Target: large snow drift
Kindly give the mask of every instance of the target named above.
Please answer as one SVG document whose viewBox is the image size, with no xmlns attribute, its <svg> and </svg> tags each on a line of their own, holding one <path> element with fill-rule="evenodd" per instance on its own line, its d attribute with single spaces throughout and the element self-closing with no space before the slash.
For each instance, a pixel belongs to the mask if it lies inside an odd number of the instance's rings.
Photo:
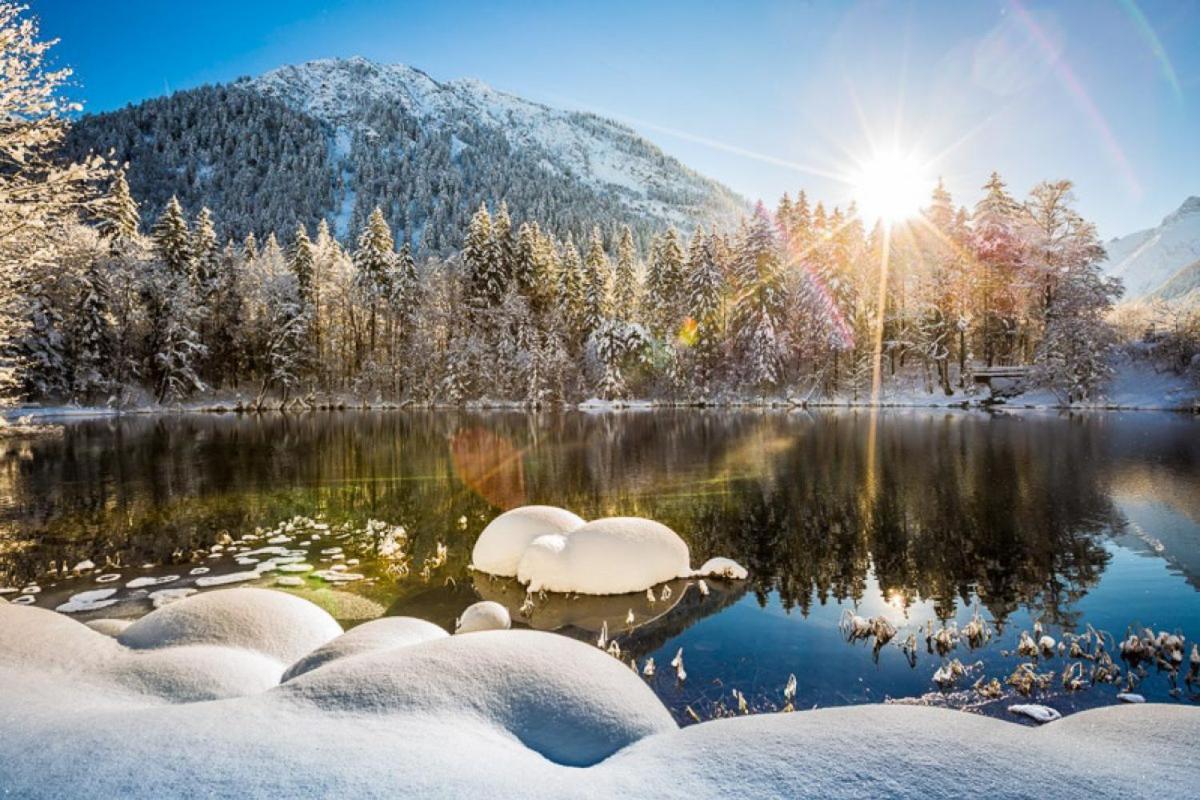
<svg viewBox="0 0 1200 800">
<path fill-rule="evenodd" d="M 360 797 L 722 797 L 925 797 L 971 793 L 995 797 L 1053 796 L 1069 798 L 1187 796 L 1200 781 L 1194 750 L 1200 731 L 1200 709 L 1149 704 L 1082 712 L 1036 729 L 950 710 L 900 706 L 868 706 L 722 720 L 680 730 L 640 677 L 595 647 L 559 636 L 529 631 L 490 631 L 450 637 L 421 621 L 388 618 L 327 641 L 331 628 L 315 607 L 304 611 L 266 590 L 232 589 L 189 598 L 149 614 L 143 634 L 155 647 L 138 651 L 54 611 L 0 604 L 0 788 L 18 798 L 355 796 Z M 263 680 L 280 663 L 268 655 L 300 648 L 302 639 L 324 640 L 292 666 L 287 683 Z M 294 628 L 292 640 L 276 630 L 265 642 L 248 646 L 276 612 L 278 629 Z"/>
<path fill-rule="evenodd" d="M 656 585 L 695 574 L 736 579 L 746 578 L 746 570 L 727 558 L 710 559 L 700 573 L 691 571 L 688 546 L 671 528 L 652 520 L 636 517 L 611 517 L 585 523 L 570 511 L 548 506 L 529 506 L 511 510 L 494 519 L 482 532 L 473 552 L 473 565 L 476 570 L 503 577 L 515 576 L 531 592 L 542 591 L 599 595 L 612 595 L 643 591 Z"/>
</svg>

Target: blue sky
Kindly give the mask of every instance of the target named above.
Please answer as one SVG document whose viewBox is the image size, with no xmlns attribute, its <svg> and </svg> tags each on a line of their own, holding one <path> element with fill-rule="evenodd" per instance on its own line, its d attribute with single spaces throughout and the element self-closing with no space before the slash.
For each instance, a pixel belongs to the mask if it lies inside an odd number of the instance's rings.
<svg viewBox="0 0 1200 800">
<path fill-rule="evenodd" d="M 56 62 L 75 68 L 75 95 L 97 112 L 172 90 L 223 81 L 314 58 L 357 55 L 419 67 L 436 78 L 477 77 L 497 88 L 550 104 L 588 109 L 628 123 L 673 155 L 749 197 L 775 201 L 784 190 L 804 189 L 830 203 L 845 202 L 852 190 L 841 178 L 874 149 L 912 152 L 945 180 L 957 201 L 973 203 L 989 171 L 997 168 L 1018 194 L 1043 178 L 1066 177 L 1076 181 L 1079 207 L 1107 237 L 1154 225 L 1200 186 L 1200 3 L 1117 0 L 1069 2 L 707 2 L 440 2 L 207 0 L 203 2 L 32 0 L 46 35 L 61 37 Z"/>
</svg>

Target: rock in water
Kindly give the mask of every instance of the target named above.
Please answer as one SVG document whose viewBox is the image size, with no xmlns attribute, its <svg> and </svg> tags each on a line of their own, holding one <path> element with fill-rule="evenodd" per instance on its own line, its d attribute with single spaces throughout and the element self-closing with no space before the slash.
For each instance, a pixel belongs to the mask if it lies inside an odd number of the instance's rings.
<svg viewBox="0 0 1200 800">
<path fill-rule="evenodd" d="M 502 577 L 514 577 L 517 573 L 519 561 L 530 543 L 541 536 L 549 534 L 565 534 L 584 525 L 584 520 L 568 510 L 551 506 L 523 506 L 503 513 L 491 521 L 482 532 L 476 542 L 472 554 L 472 564 L 475 569 Z"/>
<path fill-rule="evenodd" d="M 1008 712 L 1028 717 L 1040 724 L 1043 724 L 1057 720 L 1061 718 L 1061 713 L 1054 709 L 1047 706 L 1036 704 L 1025 704 L 1021 705 L 1013 705 L 1008 707 Z"/>
<path fill-rule="evenodd" d="M 748 571 L 734 560 L 722 557 L 714 557 L 705 562 L 696 572 L 696 576 L 719 578 L 730 580 L 745 580 L 748 576 Z"/>
<path fill-rule="evenodd" d="M 567 535 L 545 535 L 530 543 L 518 566 L 517 578 L 531 591 L 577 592 L 583 594 L 605 595 L 641 591 L 673 579 L 691 576 L 687 544 L 670 528 L 652 520 L 633 517 L 616 517 L 596 520 L 572 531 Z"/>
</svg>

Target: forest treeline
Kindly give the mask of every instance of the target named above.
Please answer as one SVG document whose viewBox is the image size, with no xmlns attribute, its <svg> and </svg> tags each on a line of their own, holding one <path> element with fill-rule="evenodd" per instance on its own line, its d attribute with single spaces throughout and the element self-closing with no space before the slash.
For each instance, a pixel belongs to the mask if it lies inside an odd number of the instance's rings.
<svg viewBox="0 0 1200 800">
<path fill-rule="evenodd" d="M 512 220 L 503 197 L 474 211 L 461 234 L 462 248 L 415 258 L 410 240 L 395 236 L 382 209 L 375 209 L 343 245 L 328 225 L 220 240 L 220 224 L 206 208 L 186 209 L 173 197 L 154 220 L 143 220 L 123 169 L 94 156 L 74 163 L 61 156 L 69 107 L 57 93 L 68 72 L 47 70 L 42 63 L 48 46 L 14 6 L 0 4 L 7 70 L 1 81 L 0 252 L 4 259 L 0 378 L 9 392 L 27 400 L 122 405 L 241 395 L 246 403 L 317 402 L 330 398 L 456 404 L 479 399 L 531 404 L 641 398 L 684 402 L 869 396 L 875 384 L 909 380 L 946 395 L 966 389 L 979 365 L 1029 364 L 1031 383 L 1053 389 L 1065 403 L 1092 400 L 1104 391 L 1120 336 L 1109 319 L 1122 288 L 1100 270 L 1105 255 L 1093 225 L 1076 213 L 1069 181 L 1043 181 L 1018 200 L 993 173 L 973 208 L 956 205 L 940 183 L 916 220 L 867 230 L 855 211 L 785 195 L 772 211 L 760 204 L 735 228 L 666 229 L 641 249 L 630 226 L 599 218 L 583 240 L 538 219 Z"/>
</svg>

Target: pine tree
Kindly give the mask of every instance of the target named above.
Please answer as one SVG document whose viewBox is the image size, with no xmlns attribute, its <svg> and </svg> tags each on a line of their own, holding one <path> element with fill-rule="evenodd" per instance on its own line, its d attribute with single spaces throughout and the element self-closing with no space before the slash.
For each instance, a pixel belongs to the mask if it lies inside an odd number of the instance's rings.
<svg viewBox="0 0 1200 800">
<path fill-rule="evenodd" d="M 110 295 L 107 277 L 98 258 L 92 258 L 89 262 L 80 282 L 78 303 L 73 318 L 71 337 L 71 356 L 72 394 L 78 401 L 89 402 L 101 396 L 112 388 L 116 367 L 115 363 L 116 347 L 110 311 Z"/>
<path fill-rule="evenodd" d="M 598 329 L 601 323 L 608 318 L 610 307 L 610 266 L 598 225 L 592 231 L 586 256 L 584 262 L 584 307 L 583 326 L 585 337 Z"/>
<path fill-rule="evenodd" d="M 735 310 L 735 334 L 738 345 L 738 362 L 741 366 L 746 383 L 758 390 L 777 385 L 781 377 L 780 371 L 784 352 L 779 322 L 783 302 L 781 258 L 772 223 L 763 205 L 759 203 L 740 244 L 736 268 L 741 295 Z"/>
<path fill-rule="evenodd" d="M 313 245 L 307 233 L 306 227 L 301 223 L 295 232 L 289 257 L 289 269 L 296 278 L 300 301 L 307 307 L 311 307 L 314 299 L 315 283 L 315 257 Z"/>
<path fill-rule="evenodd" d="M 219 387 L 231 380 L 235 382 L 240 378 L 245 362 L 244 343 L 243 339 L 245 322 L 245 300 L 240 278 L 243 262 L 239 251 L 235 249 L 233 242 L 229 241 L 223 249 L 217 265 L 217 271 L 213 281 L 213 301 L 209 310 L 212 326 L 211 335 L 206 341 L 209 348 L 207 374 L 212 384 Z"/>
<path fill-rule="evenodd" d="M 374 359 L 376 351 L 379 301 L 388 294 L 388 280 L 392 272 L 392 265 L 395 257 L 393 236 L 380 208 L 376 207 L 372 212 L 359 238 L 353 261 L 356 272 L 356 284 L 369 309 L 369 349 L 366 357 Z M 357 367 L 362 367 L 364 354 L 359 352 L 356 362 Z"/>
<path fill-rule="evenodd" d="M 525 222 L 518 228 L 512 275 L 513 284 L 522 294 L 528 298 L 533 296 L 537 267 L 537 236 L 533 223 Z"/>
<path fill-rule="evenodd" d="M 173 196 L 153 226 L 151 233 L 151 240 L 154 253 L 157 259 L 173 277 L 190 280 L 192 272 L 192 257 L 190 235 L 184 214 L 177 198 Z"/>
<path fill-rule="evenodd" d="M 98 204 L 96 209 L 97 229 L 102 238 L 110 242 L 113 249 L 121 249 L 136 241 L 139 235 L 140 219 L 137 203 L 131 194 L 126 177 L 126 171 L 124 167 L 115 174 L 107 193 Z"/>
<path fill-rule="evenodd" d="M 636 265 L 636 250 L 631 229 L 628 225 L 622 227 L 618 248 L 618 255 L 613 284 L 613 315 L 616 319 L 628 322 L 636 319 L 638 291 Z"/>
<path fill-rule="evenodd" d="M 16 362 L 15 374 L 19 380 L 22 393 L 28 397 L 66 398 L 70 391 L 70 356 L 68 351 L 67 322 L 55 298 L 60 292 L 61 276 L 49 269 L 28 270 L 20 285 L 20 295 L 25 307 L 26 320 L 20 338 L 15 342 Z"/>
<path fill-rule="evenodd" d="M 689 249 L 688 267 L 687 310 L 690 320 L 690 344 L 694 354 L 693 363 L 692 385 L 699 391 L 706 392 L 710 389 L 713 375 L 719 364 L 722 343 L 721 308 L 724 292 L 724 275 L 715 257 L 714 248 L 714 237 L 708 237 L 702 228 L 696 228 Z"/>
<path fill-rule="evenodd" d="M 474 309 L 486 309 L 498 305 L 506 290 L 507 283 L 491 217 L 485 204 L 481 205 L 469 223 L 462 253 L 466 274 L 466 289 L 468 302 Z"/>
<path fill-rule="evenodd" d="M 259 251 L 256 237 L 253 232 L 249 232 L 244 239 L 242 257 L 246 262 L 255 261 L 259 256 Z"/>
<path fill-rule="evenodd" d="M 157 328 L 156 345 L 151 357 L 153 367 L 158 376 L 156 396 L 159 403 L 181 399 L 194 391 L 204 390 L 205 385 L 197 373 L 196 366 L 203 358 L 206 351 L 195 329 L 190 288 L 185 281 L 167 274 L 163 283 L 162 314 L 155 322 Z"/>
<path fill-rule="evenodd" d="M 647 275 L 645 313 L 650 323 L 650 329 L 659 338 L 675 336 L 684 317 L 684 255 L 677 231 L 671 226 L 659 239 L 652 249 L 651 262 Z"/>
<path fill-rule="evenodd" d="M 196 219 L 191 235 L 190 250 L 192 265 L 193 284 L 201 303 L 206 304 L 217 269 L 220 255 L 211 213 L 208 208 L 202 208 Z"/>
<path fill-rule="evenodd" d="M 497 261 L 497 270 L 506 291 L 517 269 L 517 240 L 513 235 L 512 224 L 507 203 L 502 200 L 492 221 L 492 231 Z"/>
<path fill-rule="evenodd" d="M 561 265 L 559 272 L 559 296 L 562 314 L 568 322 L 568 330 L 575 331 L 576 337 L 583 326 L 586 311 L 583 268 L 579 253 L 569 233 L 562 247 Z"/>
</svg>

